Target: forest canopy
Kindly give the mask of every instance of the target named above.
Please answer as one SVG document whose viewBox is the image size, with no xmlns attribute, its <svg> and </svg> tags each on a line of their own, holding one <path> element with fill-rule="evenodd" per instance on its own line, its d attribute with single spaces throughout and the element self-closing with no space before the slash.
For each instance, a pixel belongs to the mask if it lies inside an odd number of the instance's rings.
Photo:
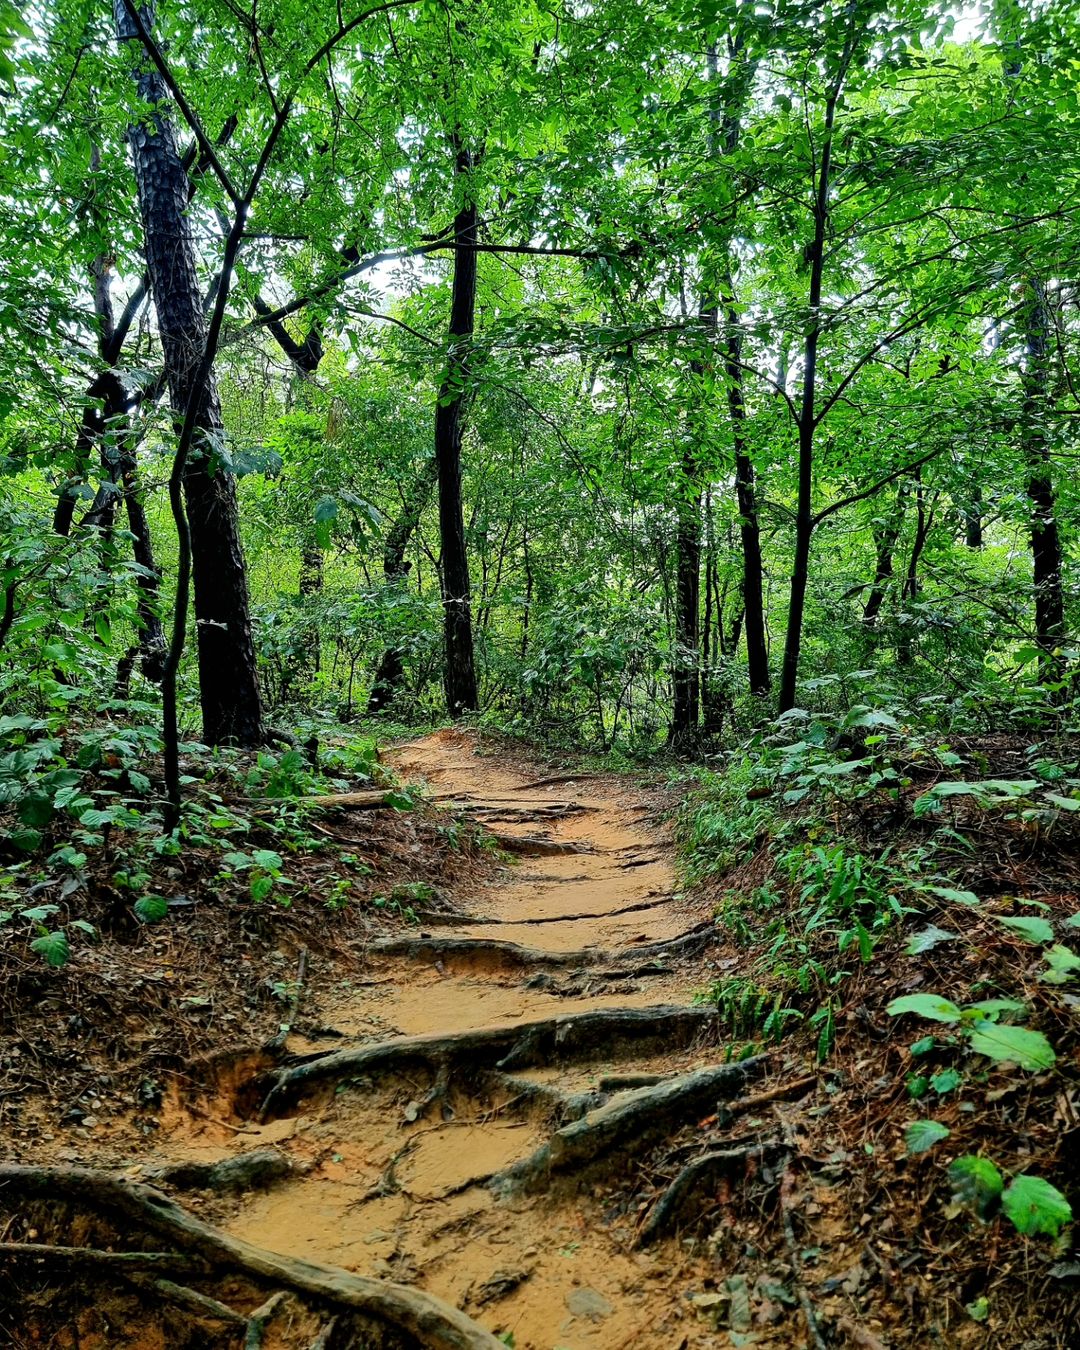
<svg viewBox="0 0 1080 1350">
<path fill-rule="evenodd" d="M 820 699 L 824 681 L 973 716 L 988 702 L 1053 718 L 1069 693 L 1076 336 L 1077 112 L 1075 20 L 1069 5 L 870 3 L 497 5 L 388 2 L 352 12 L 279 4 L 162 3 L 155 11 L 61 2 L 4 18 L 2 460 L 4 701 L 36 716 L 128 697 L 165 706 L 165 723 L 212 744 L 260 745 L 270 724 L 381 713 L 407 722 L 472 713 L 600 745 L 692 747 Z"/>
</svg>

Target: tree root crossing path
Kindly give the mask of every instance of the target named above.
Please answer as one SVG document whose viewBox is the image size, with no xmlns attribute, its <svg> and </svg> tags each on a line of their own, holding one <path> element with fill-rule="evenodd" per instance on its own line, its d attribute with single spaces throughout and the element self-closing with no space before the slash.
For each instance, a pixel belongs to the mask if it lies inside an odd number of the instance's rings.
<svg viewBox="0 0 1080 1350">
<path fill-rule="evenodd" d="M 694 1002 L 713 925 L 676 894 L 671 845 L 648 793 L 615 776 L 551 778 L 499 753 L 469 733 L 447 730 L 396 749 L 391 762 L 402 779 L 423 783 L 447 812 L 448 833 L 464 813 L 489 829 L 512 860 L 470 898 L 467 912 L 417 900 L 420 923 L 372 943 L 360 978 L 311 993 L 320 1021 L 294 1033 L 272 1063 L 242 1066 L 216 1095 L 178 1103 L 159 1144 L 169 1166 L 122 1172 L 0 1167 L 0 1191 L 65 1199 L 122 1215 L 121 1234 L 141 1228 L 176 1254 L 176 1264 L 132 1241 L 130 1280 L 155 1280 L 198 1314 L 199 1298 L 236 1318 L 237 1344 L 259 1344 L 264 1328 L 310 1318 L 311 1343 L 489 1348 L 512 1343 L 519 1350 L 659 1350 L 720 1344 L 714 1323 L 696 1314 L 693 1296 L 711 1281 L 706 1244 L 683 1241 L 717 1192 L 750 1165 L 763 1167 L 782 1146 L 739 1133 L 746 1107 L 766 1099 L 763 1058 L 730 1064 L 711 1008 Z M 191 1262 L 232 1269 L 265 1303 L 241 1308 L 191 1275 Z M 732 1119 L 731 1144 L 695 1161 L 698 1122 L 718 1117 Z M 382 1330 L 365 1341 L 343 1338 L 360 1315 Z M 346 833 L 360 828 L 345 804 L 326 821 Z M 202 1188 L 196 1199 L 165 1200 L 160 1186 Z M 53 1248 L 56 1261 L 87 1262 L 71 1246 Z"/>
</svg>

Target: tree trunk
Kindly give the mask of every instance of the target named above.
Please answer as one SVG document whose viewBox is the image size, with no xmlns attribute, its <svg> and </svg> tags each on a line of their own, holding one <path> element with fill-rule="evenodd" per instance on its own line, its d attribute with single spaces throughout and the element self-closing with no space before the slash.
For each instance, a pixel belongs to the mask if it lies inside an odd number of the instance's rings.
<svg viewBox="0 0 1080 1350">
<path fill-rule="evenodd" d="M 829 193 L 835 113 L 853 47 L 854 15 L 837 77 L 826 104 L 820 166 L 818 170 L 813 207 L 814 232 L 810 247 L 811 271 L 808 292 L 809 317 L 805 341 L 801 400 L 798 418 L 798 486 L 793 563 L 778 710 L 782 714 L 795 706 L 812 536 L 815 524 L 812 509 L 815 431 L 817 424 L 815 407 L 816 401 L 817 358 L 821 329 L 820 313 L 824 264 L 824 249 L 829 217 Z"/>
<path fill-rule="evenodd" d="M 1046 425 L 1050 404 L 1049 369 L 1050 319 L 1045 286 L 1039 279 L 1032 277 L 1024 279 L 1025 304 L 1024 309 L 1025 357 L 1022 375 L 1023 396 L 1022 421 L 1023 448 L 1027 469 L 1027 493 L 1030 504 L 1030 533 L 1032 560 L 1036 642 L 1043 653 L 1040 669 L 1043 680 L 1060 680 L 1062 673 L 1060 649 L 1065 633 L 1062 550 L 1056 516 L 1056 496 L 1052 476 Z"/>
<path fill-rule="evenodd" d="M 434 456 L 426 462 L 408 490 L 401 512 L 386 537 L 383 553 L 384 578 L 388 588 L 403 585 L 411 567 L 406 558 L 408 547 L 430 499 L 432 490 L 439 476 L 439 464 Z M 400 688 L 405 675 L 401 646 L 390 645 L 383 651 L 377 666 L 368 702 L 368 715 L 387 709 Z"/>
<path fill-rule="evenodd" d="M 133 123 L 129 130 L 147 262 L 172 406 L 176 417 L 181 420 L 194 393 L 197 403 L 196 436 L 184 475 L 184 496 L 190 529 L 203 737 L 208 744 L 259 745 L 263 740 L 262 713 L 249 609 L 247 579 L 239 531 L 235 480 L 216 459 L 224 438 L 220 404 L 212 370 L 199 390 L 192 388 L 206 344 L 207 331 L 188 211 L 189 185 L 177 148 L 172 124 L 166 115 L 167 90 L 159 74 L 135 60 L 139 100 L 155 109 L 149 123 Z M 122 41 L 138 40 L 136 29 L 121 0 L 116 0 L 117 37 Z M 144 24 L 151 17 L 142 10 Z"/>
<path fill-rule="evenodd" d="M 894 553 L 903 523 L 906 488 L 901 488 L 897 494 L 895 512 L 892 520 L 876 532 L 876 560 L 874 581 L 864 607 L 862 620 L 868 627 L 875 623 L 886 595 L 888 586 L 894 575 Z"/>
<path fill-rule="evenodd" d="M 697 455 L 690 449 L 684 455 L 681 472 L 680 493 L 677 508 L 675 618 L 672 672 L 673 709 L 669 740 L 672 745 L 686 748 L 692 744 L 697 734 L 700 704 L 700 635 L 699 631 L 702 493 Z M 702 321 L 709 327 L 709 313 L 715 322 L 715 310 L 702 312 Z M 699 376 L 704 372 L 704 363 L 695 361 L 693 366 L 694 373 Z"/>
<path fill-rule="evenodd" d="M 726 283 L 726 354 L 727 398 L 735 451 L 735 483 L 740 522 L 740 535 L 743 565 L 742 586 L 749 686 L 753 694 L 767 694 L 771 686 L 764 616 L 763 565 L 756 497 L 755 469 L 748 450 L 745 433 L 746 413 L 744 390 L 744 374 L 741 360 L 742 344 L 730 275 Z"/>
<path fill-rule="evenodd" d="M 445 665 L 444 680 L 447 708 L 453 718 L 479 707 L 472 633 L 470 579 L 462 509 L 461 456 L 464 411 L 469 371 L 469 344 L 474 329 L 477 274 L 478 211 L 467 180 L 474 166 L 473 156 L 455 136 L 456 176 L 465 189 L 465 202 L 456 215 L 449 344 L 446 372 L 440 386 L 435 422 L 435 460 L 437 468 L 441 554 L 440 574 L 444 612 Z"/>
<path fill-rule="evenodd" d="M 971 496 L 964 513 L 965 537 L 965 545 L 972 550 L 980 550 L 983 546 L 983 515 L 982 492 L 979 484 L 975 483 L 972 487 Z"/>
</svg>

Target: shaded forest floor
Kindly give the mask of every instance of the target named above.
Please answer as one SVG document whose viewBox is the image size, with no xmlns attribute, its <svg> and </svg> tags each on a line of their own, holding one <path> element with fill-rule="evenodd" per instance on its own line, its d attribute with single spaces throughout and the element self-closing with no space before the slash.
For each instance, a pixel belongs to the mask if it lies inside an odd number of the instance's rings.
<svg viewBox="0 0 1080 1350">
<path fill-rule="evenodd" d="M 172 922 L 138 929 L 121 918 L 61 973 L 14 962 L 5 973 L 2 1115 L 7 1161 L 50 1173 L 0 1169 L 3 1255 L 14 1277 L 0 1298 L 0 1328 L 11 1344 L 76 1347 L 486 1345 L 481 1328 L 522 1350 L 725 1347 L 1077 1346 L 1077 1267 L 1067 1245 L 978 1222 L 952 1201 L 937 1160 L 905 1149 L 903 1128 L 929 1111 L 912 1100 L 912 1072 L 947 1073 L 948 1045 L 924 1046 L 920 1065 L 885 1007 L 893 997 L 928 988 L 961 1002 L 979 991 L 1038 993 L 1024 945 L 990 935 L 972 948 L 943 941 L 913 955 L 898 931 L 851 971 L 830 1006 L 832 1051 L 819 1063 L 821 1026 L 795 1009 L 766 1028 L 746 1017 L 745 990 L 760 987 L 759 1006 L 781 1009 L 752 946 L 712 920 L 739 896 L 783 903 L 766 846 L 726 876 L 681 892 L 676 878 L 671 796 L 656 783 L 551 770 L 506 742 L 450 730 L 396 748 L 389 767 L 430 796 L 407 812 L 347 798 L 313 821 L 329 849 L 296 859 L 305 894 L 289 907 L 215 905 L 214 882 L 195 854 L 175 866 Z M 188 1243 L 198 1262 L 164 1287 L 146 1272 L 162 1238 L 137 1238 L 139 1203 L 65 1192 L 60 1177 L 87 1166 L 163 1188 L 228 1241 L 420 1290 L 463 1312 L 466 1330 L 383 1330 L 392 1317 L 353 1322 L 355 1308 L 250 1262 L 235 1267 Z M 1055 1039 L 1069 1072 L 1020 1076 L 1007 1065 L 934 1093 L 958 1146 L 1066 1177 L 1078 1161 L 1076 1054 L 1065 1025 Z M 104 1256 L 73 1285 L 60 1257 L 15 1252 L 10 1243 L 42 1241 L 144 1253 L 144 1263 L 119 1275 Z M 326 913 L 346 867 L 365 901 Z M 983 880 L 1016 862 L 1003 839 L 981 859 Z M 1062 917 L 1078 907 L 1065 869 L 1051 901 Z M 290 1290 L 261 1320 L 251 1314 L 280 1289 Z"/>
</svg>

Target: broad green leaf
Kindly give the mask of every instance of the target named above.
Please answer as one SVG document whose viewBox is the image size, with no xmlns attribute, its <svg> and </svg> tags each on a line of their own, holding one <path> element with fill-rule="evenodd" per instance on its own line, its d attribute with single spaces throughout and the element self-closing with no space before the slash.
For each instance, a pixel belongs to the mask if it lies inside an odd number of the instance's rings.
<svg viewBox="0 0 1080 1350">
<path fill-rule="evenodd" d="M 1051 1184 L 1040 1177 L 1023 1174 L 1014 1178 L 1002 1197 L 1002 1208 L 1019 1232 L 1026 1234 L 1043 1234 L 1053 1237 L 1072 1220 L 1072 1208 L 1065 1196 Z"/>
<path fill-rule="evenodd" d="M 69 943 L 63 930 L 42 935 L 30 944 L 31 950 L 42 957 L 50 967 L 59 968 L 65 965 L 70 955 Z"/>
<path fill-rule="evenodd" d="M 912 1155 L 920 1154 L 927 1151 L 950 1135 L 950 1129 L 939 1122 L 928 1120 L 921 1120 L 910 1123 L 904 1130 L 904 1139 L 907 1152 Z"/>
<path fill-rule="evenodd" d="M 1080 968 L 1080 956 L 1062 944 L 1056 944 L 1043 953 L 1048 969 L 1040 977 L 1045 983 L 1062 984 L 1076 978 Z"/>
<path fill-rule="evenodd" d="M 1080 811 L 1080 798 L 1076 797 L 1066 797 L 1056 793 L 1048 792 L 1044 794 L 1045 799 L 1062 809 L 1071 812 L 1075 812 Z"/>
<path fill-rule="evenodd" d="M 1054 941 L 1054 932 L 1052 925 L 1045 919 L 1038 916 L 996 916 L 999 923 L 1026 941 L 1036 945 Z"/>
<path fill-rule="evenodd" d="M 948 1174 L 957 1202 L 972 1210 L 980 1220 L 987 1221 L 997 1212 L 1003 1190 L 1003 1181 L 1000 1171 L 990 1159 L 973 1155 L 966 1155 L 955 1160 L 948 1169 Z"/>
<path fill-rule="evenodd" d="M 961 1009 L 949 1000 L 934 994 L 913 994 L 894 999 L 887 1007 L 887 1012 L 891 1015 L 896 1016 L 906 1013 L 913 1013 L 931 1020 L 947 1023 L 959 1022 L 961 1018 Z"/>
<path fill-rule="evenodd" d="M 168 913 L 168 903 L 162 896 L 148 895 L 137 900 L 133 906 L 134 912 L 141 923 L 155 923 L 164 919 Z"/>
<path fill-rule="evenodd" d="M 1020 1068 L 1030 1071 L 1040 1071 L 1052 1068 L 1057 1059 L 1053 1048 L 1043 1033 L 1016 1026 L 1004 1026 L 985 1021 L 972 1028 L 970 1035 L 971 1049 L 996 1061 L 1015 1062 Z"/>
<path fill-rule="evenodd" d="M 950 902 L 958 903 L 973 907 L 980 904 L 979 897 L 971 891 L 942 886 L 932 885 L 918 888 Z"/>
<path fill-rule="evenodd" d="M 997 1015 L 1006 1012 L 1018 1014 L 1026 1014 L 1028 1010 L 1027 1006 L 1023 1001 L 1005 997 L 998 997 L 981 1000 L 968 1006 L 968 1010 L 974 1010 L 986 1016 L 996 1020 Z"/>
<path fill-rule="evenodd" d="M 907 955 L 918 955 L 931 950 L 941 943 L 957 939 L 958 935 L 935 925 L 931 925 L 912 936 L 905 950 Z"/>
<path fill-rule="evenodd" d="M 962 1082 L 962 1075 L 954 1069 L 950 1068 L 939 1071 L 931 1076 L 930 1084 L 936 1093 L 943 1095 L 956 1089 Z"/>
</svg>

